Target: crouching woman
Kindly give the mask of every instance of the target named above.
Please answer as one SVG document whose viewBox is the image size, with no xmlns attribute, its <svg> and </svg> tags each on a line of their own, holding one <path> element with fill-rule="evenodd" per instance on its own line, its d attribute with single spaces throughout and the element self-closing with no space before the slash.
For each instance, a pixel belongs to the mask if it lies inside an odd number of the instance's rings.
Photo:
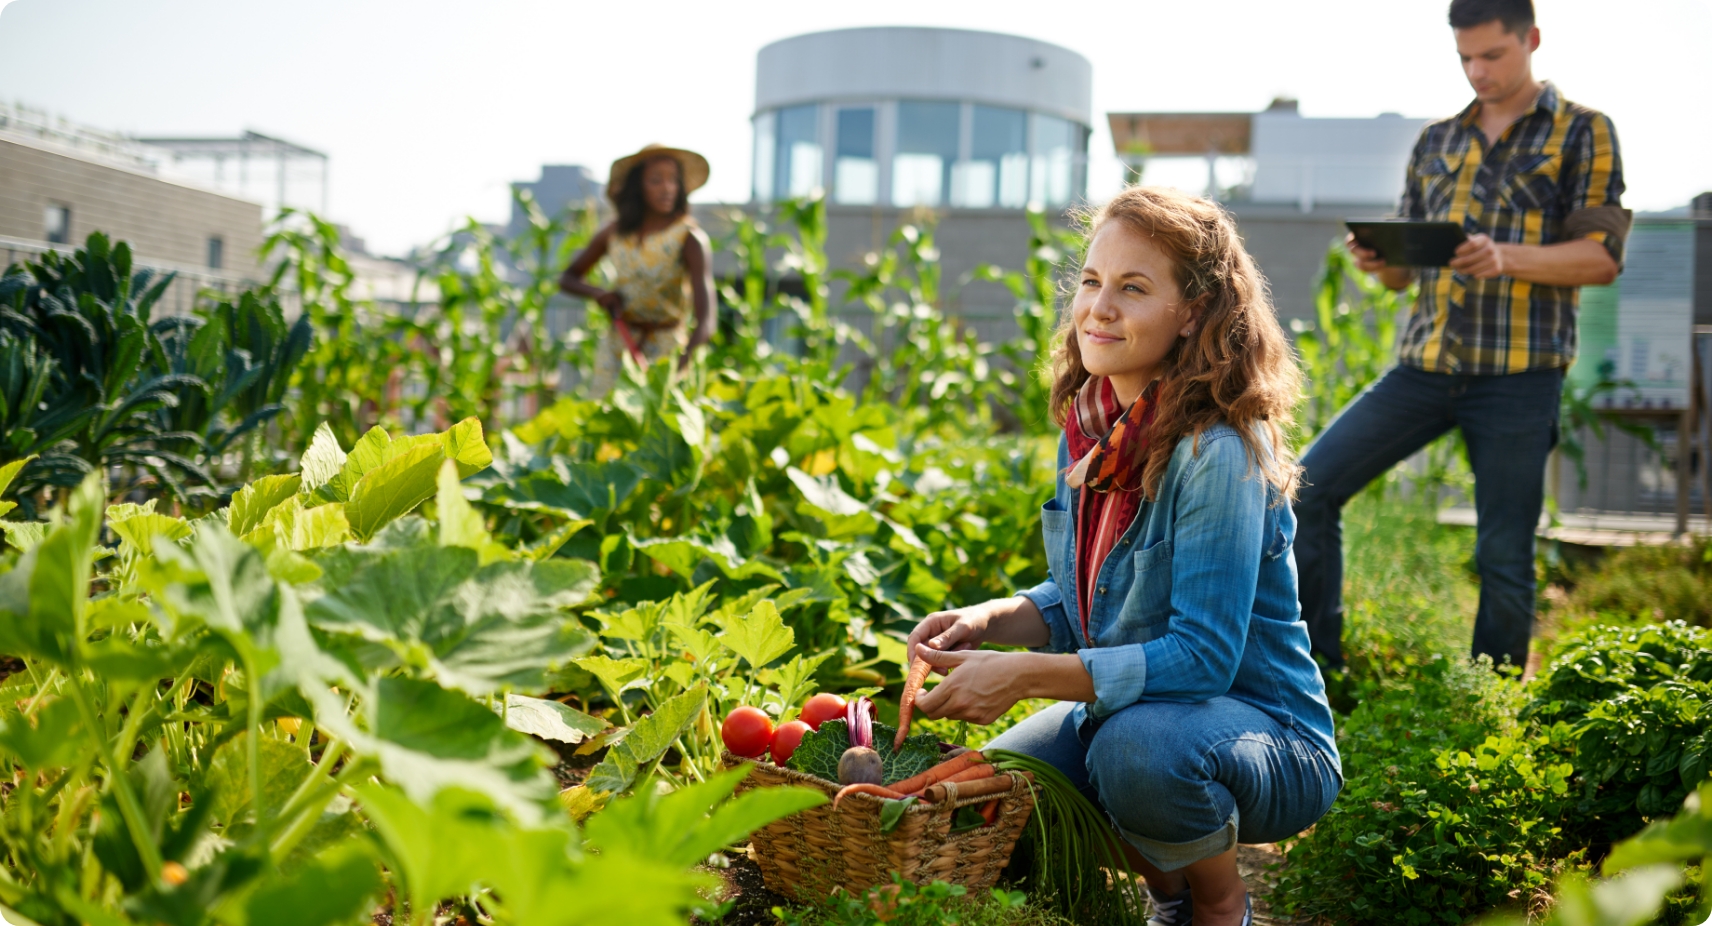
<svg viewBox="0 0 1712 926">
<path fill-rule="evenodd" d="M 1050 762 L 1106 812 L 1150 890 L 1155 924 L 1247 924 L 1253 913 L 1236 864 L 1236 845 L 1285 839 L 1311 825 L 1329 809 L 1343 782 L 1332 717 L 1300 613 L 1292 548 L 1295 521 L 1289 504 L 1298 471 L 1282 438 L 1299 391 L 1298 371 L 1258 273 L 1227 215 L 1207 201 L 1164 189 L 1131 187 L 1090 217 L 1086 258 L 1055 356 L 1050 412 L 1062 425 L 1056 492 L 1041 511 L 1050 580 L 1013 597 L 927 616 L 910 635 L 910 650 L 950 674 L 916 703 L 926 715 L 990 724 L 1023 698 L 1057 699 L 990 743 Z M 982 642 L 1030 647 L 1034 652 L 981 651 Z"/>
</svg>

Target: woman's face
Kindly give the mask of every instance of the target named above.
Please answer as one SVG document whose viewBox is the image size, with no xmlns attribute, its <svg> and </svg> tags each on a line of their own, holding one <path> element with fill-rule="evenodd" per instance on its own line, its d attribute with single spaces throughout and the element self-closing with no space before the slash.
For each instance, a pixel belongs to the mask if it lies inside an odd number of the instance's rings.
<svg viewBox="0 0 1712 926">
<path fill-rule="evenodd" d="M 673 157 L 659 157 L 648 161 L 643 167 L 643 200 L 649 212 L 668 215 L 672 213 L 677 201 L 680 184 L 678 163 Z"/>
<path fill-rule="evenodd" d="M 1121 401 L 1128 405 L 1151 380 L 1159 376 L 1164 359 L 1178 338 L 1193 334 L 1196 314 L 1186 306 L 1169 257 L 1152 240 L 1119 221 L 1108 221 L 1100 228 L 1090 243 L 1071 309 L 1082 360 L 1089 374 L 1110 377 Z"/>
</svg>

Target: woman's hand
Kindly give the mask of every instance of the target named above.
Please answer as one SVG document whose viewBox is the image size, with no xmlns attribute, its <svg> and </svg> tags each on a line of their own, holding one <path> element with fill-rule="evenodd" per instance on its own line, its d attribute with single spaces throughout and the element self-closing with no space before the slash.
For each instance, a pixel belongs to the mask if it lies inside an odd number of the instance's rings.
<svg viewBox="0 0 1712 926">
<path fill-rule="evenodd" d="M 616 291 L 608 290 L 595 297 L 595 301 L 610 314 L 615 316 L 622 310 L 624 302 L 623 295 Z"/>
<path fill-rule="evenodd" d="M 1019 660 L 1026 661 L 1032 654 L 975 650 L 941 651 L 924 646 L 916 651 L 939 672 L 948 673 L 946 678 L 935 686 L 920 693 L 915 702 L 916 709 L 932 719 L 945 718 L 962 720 L 981 725 L 990 724 L 1010 710 L 1024 696 L 1018 685 Z"/>
<path fill-rule="evenodd" d="M 909 635 L 906 652 L 906 662 L 913 662 L 919 647 L 943 651 L 961 651 L 976 649 L 985 638 L 990 619 L 992 601 L 948 611 L 933 612 L 923 619 Z"/>
</svg>

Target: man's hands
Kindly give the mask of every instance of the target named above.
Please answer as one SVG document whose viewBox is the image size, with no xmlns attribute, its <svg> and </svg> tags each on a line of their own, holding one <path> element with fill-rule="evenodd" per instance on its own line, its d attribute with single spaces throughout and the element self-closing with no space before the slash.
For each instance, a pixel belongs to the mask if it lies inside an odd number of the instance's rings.
<svg viewBox="0 0 1712 926">
<path fill-rule="evenodd" d="M 1392 267 L 1375 251 L 1359 244 L 1352 233 L 1346 235 L 1345 246 L 1355 260 L 1357 267 L 1364 272 L 1375 274 L 1386 287 L 1393 290 L 1401 290 L 1407 287 L 1413 279 L 1413 271 L 1406 267 Z"/>
<path fill-rule="evenodd" d="M 1488 235 L 1477 233 L 1469 236 L 1457 249 L 1448 266 L 1453 270 L 1478 279 L 1491 279 L 1507 273 L 1508 269 L 1504 249 Z"/>
</svg>

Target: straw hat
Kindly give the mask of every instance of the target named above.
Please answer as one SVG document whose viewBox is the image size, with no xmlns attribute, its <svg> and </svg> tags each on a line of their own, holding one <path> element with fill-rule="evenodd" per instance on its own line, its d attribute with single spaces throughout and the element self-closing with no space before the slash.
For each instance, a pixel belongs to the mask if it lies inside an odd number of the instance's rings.
<svg viewBox="0 0 1712 926">
<path fill-rule="evenodd" d="M 708 162 L 702 155 L 686 149 L 674 148 L 650 143 L 637 152 L 614 161 L 611 166 L 606 193 L 609 199 L 615 202 L 628 176 L 633 169 L 656 157 L 668 156 L 677 160 L 681 169 L 681 177 L 685 195 L 705 185 L 710 173 Z"/>
</svg>

